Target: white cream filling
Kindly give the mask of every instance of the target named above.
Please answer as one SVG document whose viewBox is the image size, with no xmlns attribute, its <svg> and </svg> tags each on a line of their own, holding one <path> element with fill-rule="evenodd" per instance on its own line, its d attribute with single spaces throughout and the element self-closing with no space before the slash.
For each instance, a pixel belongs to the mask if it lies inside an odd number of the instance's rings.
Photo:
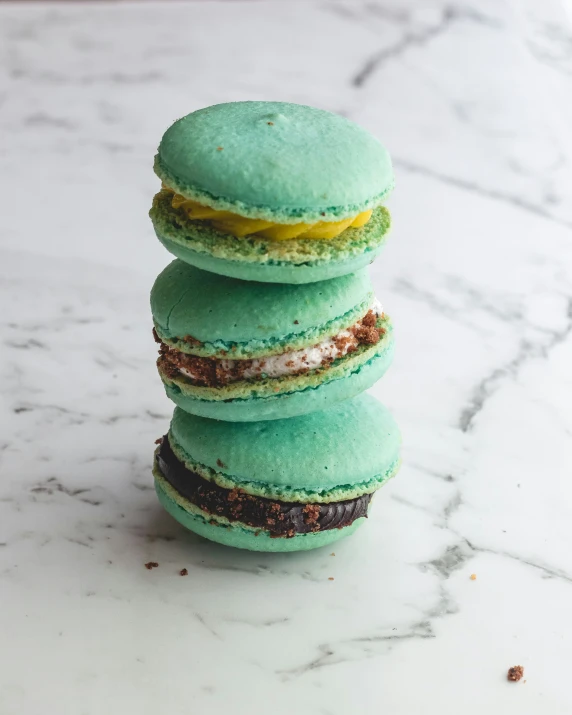
<svg viewBox="0 0 572 715">
<path fill-rule="evenodd" d="M 357 345 L 357 339 L 341 342 L 345 338 L 354 338 L 353 333 L 346 329 L 331 337 L 326 339 L 315 345 L 302 349 L 262 358 L 252 359 L 249 366 L 243 373 L 243 380 L 262 375 L 272 378 L 295 374 L 304 369 L 311 370 L 318 368 L 326 359 L 335 360 L 346 355 L 349 349 Z M 383 315 L 383 307 L 376 297 L 366 313 L 370 310 L 378 316 Z M 231 372 L 237 363 L 242 361 L 223 359 L 219 362 L 223 369 Z M 180 368 L 181 373 L 194 380 L 193 372 L 185 368 Z"/>
</svg>

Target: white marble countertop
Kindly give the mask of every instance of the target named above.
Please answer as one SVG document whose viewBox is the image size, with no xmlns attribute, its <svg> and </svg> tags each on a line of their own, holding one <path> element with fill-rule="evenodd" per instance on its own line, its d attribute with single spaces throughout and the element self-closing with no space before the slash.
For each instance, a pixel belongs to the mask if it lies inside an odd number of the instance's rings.
<svg viewBox="0 0 572 715">
<path fill-rule="evenodd" d="M 0 565 L 0 714 L 138 715 L 206 713 L 352 715 L 359 713 L 552 715 L 572 712 L 569 672 L 572 665 L 572 205 L 571 198 L 572 36 L 557 15 L 540 17 L 500 2 L 260 2 L 61 5 L 0 5 L 1 304 Z M 295 100 L 342 112 L 379 134 L 394 155 L 398 186 L 390 204 L 395 224 L 391 241 L 373 270 L 379 296 L 395 321 L 399 349 L 393 367 L 373 391 L 393 410 L 404 432 L 404 464 L 399 476 L 378 495 L 369 525 L 331 551 L 278 556 L 236 552 L 194 538 L 163 513 L 155 499 L 150 471 L 153 443 L 167 428 L 171 408 L 155 372 L 147 290 L 169 257 L 154 238 L 146 212 L 157 183 L 150 166 L 161 132 L 175 118 L 206 104 L 243 98 Z M 507 683 L 506 672 L 514 664 L 524 665 L 526 683 Z M 143 567 L 150 559 L 161 565 L 150 572 Z"/>
</svg>

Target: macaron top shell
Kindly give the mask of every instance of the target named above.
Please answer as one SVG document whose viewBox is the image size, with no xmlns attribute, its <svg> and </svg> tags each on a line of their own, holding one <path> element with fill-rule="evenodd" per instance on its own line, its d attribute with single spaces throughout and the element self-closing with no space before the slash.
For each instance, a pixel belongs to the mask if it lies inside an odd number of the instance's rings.
<svg viewBox="0 0 572 715">
<path fill-rule="evenodd" d="M 316 108 L 289 103 L 248 101 L 215 105 L 194 112 L 175 122 L 164 135 L 155 158 L 155 171 L 166 185 L 188 198 L 217 209 L 231 211 L 243 216 L 285 223 L 313 221 L 336 221 L 375 207 L 383 200 L 393 187 L 393 174 L 389 154 L 380 142 L 363 128 L 341 116 Z"/>
<path fill-rule="evenodd" d="M 176 452 L 184 452 L 191 460 L 239 481 L 260 483 L 319 492 L 331 490 L 341 486 L 350 493 L 353 485 L 372 481 L 384 475 L 392 476 L 399 458 L 400 435 L 396 424 L 389 411 L 374 398 L 365 393 L 326 410 L 301 416 L 267 422 L 234 423 L 207 419 L 188 414 L 179 408 L 175 409 L 170 432 L 171 445 Z"/>
<path fill-rule="evenodd" d="M 269 348 L 275 341 L 293 343 L 302 341 L 309 345 L 316 337 L 315 331 L 331 328 L 332 334 L 336 332 L 334 322 L 345 315 L 349 325 L 364 314 L 375 297 L 367 269 L 330 280 L 305 284 L 266 284 L 240 280 L 200 270 L 180 260 L 174 260 L 157 278 L 151 292 L 151 308 L 157 332 L 161 338 L 168 341 L 181 340 L 188 336 L 214 347 L 201 349 L 193 346 L 192 352 L 206 355 L 216 353 L 217 349 L 234 350 L 234 357 L 252 357 L 250 353 Z M 241 345 L 249 355 L 241 355 Z"/>
</svg>

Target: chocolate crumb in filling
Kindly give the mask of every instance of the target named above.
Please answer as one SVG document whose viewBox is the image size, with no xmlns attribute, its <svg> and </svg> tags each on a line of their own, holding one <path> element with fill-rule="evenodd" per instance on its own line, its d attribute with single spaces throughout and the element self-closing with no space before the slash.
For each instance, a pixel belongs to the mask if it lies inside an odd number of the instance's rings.
<svg viewBox="0 0 572 715">
<path fill-rule="evenodd" d="M 201 341 L 197 339 L 190 335 L 186 335 L 183 339 L 186 343 L 192 346 L 197 346 L 202 345 Z"/>
<path fill-rule="evenodd" d="M 185 353 L 162 342 L 158 335 L 153 328 L 154 339 L 160 344 L 158 366 L 168 378 L 175 379 L 181 375 L 181 369 L 191 372 L 193 377 L 185 376 L 197 385 L 211 387 L 220 387 L 239 380 L 244 379 L 244 374 L 252 365 L 253 360 L 234 360 L 229 366 L 228 361 L 223 365 L 222 361 L 214 358 L 207 358 Z M 335 336 L 332 339 L 343 357 L 355 352 L 361 344 L 375 345 L 385 332 L 384 328 L 377 326 L 378 316 L 373 310 L 369 310 L 367 314 L 349 329 L 349 335 Z M 317 370 L 326 368 L 337 359 L 326 355 Z M 310 372 L 308 367 L 300 367 L 294 374 L 298 375 Z M 187 335 L 184 339 L 190 346 L 199 342 Z M 293 367 L 294 361 L 288 361 L 285 367 Z M 249 378 L 253 380 L 261 379 L 262 374 Z M 265 368 L 263 360 L 260 364 L 261 371 Z M 302 362 L 307 358 L 304 354 Z"/>
<path fill-rule="evenodd" d="M 306 504 L 294 502 L 285 502 L 247 494 L 239 488 L 227 489 L 207 480 L 197 473 L 190 470 L 177 459 L 166 436 L 160 445 L 156 458 L 157 464 L 163 477 L 183 496 L 206 513 L 227 518 L 231 522 L 238 521 L 255 528 L 262 528 L 270 532 L 272 538 L 290 538 L 298 534 L 321 531 L 348 526 L 361 517 L 366 517 L 372 494 L 367 494 L 349 500 L 327 503 Z"/>
</svg>

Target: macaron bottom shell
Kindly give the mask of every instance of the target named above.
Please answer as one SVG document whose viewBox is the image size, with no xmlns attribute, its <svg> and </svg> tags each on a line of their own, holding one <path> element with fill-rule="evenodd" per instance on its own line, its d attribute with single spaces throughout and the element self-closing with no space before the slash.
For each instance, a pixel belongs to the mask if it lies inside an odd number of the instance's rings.
<svg viewBox="0 0 572 715">
<path fill-rule="evenodd" d="M 170 240 L 157 234 L 158 239 L 169 252 L 176 257 L 203 270 L 242 280 L 272 283 L 284 283 L 297 284 L 312 283 L 338 277 L 352 273 L 371 264 L 380 253 L 385 245 L 381 244 L 364 253 L 345 260 L 314 264 L 310 263 L 298 265 L 285 263 L 281 264 L 261 264 L 241 262 L 218 258 L 207 253 L 202 253 Z"/>
<path fill-rule="evenodd" d="M 181 211 L 172 208 L 167 198 L 160 192 L 155 198 L 150 213 L 156 235 L 167 250 L 180 259 L 205 271 L 243 280 L 273 283 L 289 283 L 296 284 L 311 283 L 353 273 L 371 263 L 380 252 L 386 240 L 391 224 L 389 212 L 383 207 L 376 208 L 369 222 L 361 228 L 348 228 L 339 236 L 330 240 L 317 239 L 276 241 L 254 237 L 237 238 L 217 230 L 205 222 L 191 220 Z"/>
<path fill-rule="evenodd" d="M 250 530 L 237 525 L 219 523 L 215 520 L 210 520 L 195 511 L 191 512 L 181 506 L 168 492 L 171 491 L 165 480 L 155 474 L 155 487 L 158 498 L 164 509 L 184 527 L 202 537 L 227 546 L 254 551 L 267 552 L 290 552 L 314 549 L 328 545 L 346 536 L 350 535 L 362 524 L 367 520 L 363 517 L 358 519 L 348 526 L 338 529 L 327 530 L 315 533 L 298 534 L 290 538 L 273 538 L 265 530 Z"/>
<path fill-rule="evenodd" d="M 281 419 L 293 417 L 324 409 L 333 404 L 353 397 L 370 388 L 389 369 L 394 353 L 394 343 L 392 340 L 383 352 L 377 355 L 354 371 L 340 378 L 322 382 L 317 386 L 267 397 L 252 397 L 247 399 L 223 400 L 203 400 L 184 393 L 176 383 L 169 381 L 163 381 L 167 396 L 178 406 L 189 413 L 208 418 L 234 422 L 244 422 Z"/>
</svg>

